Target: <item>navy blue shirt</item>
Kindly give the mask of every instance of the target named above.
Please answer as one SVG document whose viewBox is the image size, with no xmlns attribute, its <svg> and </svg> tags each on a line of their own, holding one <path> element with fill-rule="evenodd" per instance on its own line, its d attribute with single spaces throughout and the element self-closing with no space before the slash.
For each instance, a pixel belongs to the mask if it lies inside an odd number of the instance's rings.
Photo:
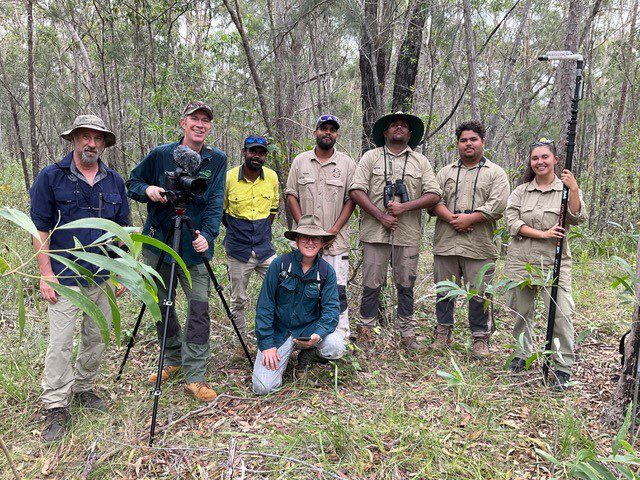
<svg viewBox="0 0 640 480">
<path fill-rule="evenodd" d="M 291 336 L 295 338 L 311 336 L 314 332 L 323 339 L 335 330 L 338 324 L 340 311 L 336 275 L 332 266 L 328 265 L 328 274 L 321 294 L 317 281 L 318 262 L 325 262 L 318 255 L 313 265 L 305 274 L 302 273 L 301 254 L 297 249 L 292 250 L 291 274 L 279 281 L 279 276 L 282 269 L 282 255 L 273 260 L 268 269 L 258 298 L 255 321 L 255 331 L 260 351 L 275 347 L 278 348 Z"/>
<path fill-rule="evenodd" d="M 167 172 L 175 171 L 176 165 L 172 153 L 181 143 L 182 139 L 176 142 L 161 145 L 155 148 L 135 167 L 126 183 L 128 197 L 147 204 L 147 218 L 142 232 L 171 245 L 172 241 L 165 242 L 173 228 L 175 211 L 170 202 L 163 203 L 150 201 L 146 194 L 146 188 L 151 185 L 165 188 Z M 187 207 L 186 213 L 191 219 L 195 227 L 207 240 L 209 247 L 205 254 L 208 261 L 212 258 L 215 239 L 218 235 L 223 211 L 223 200 L 225 184 L 227 156 L 218 149 L 205 145 L 201 150 L 201 165 L 191 175 L 206 179 L 208 187 L 204 194 L 195 196 Z M 181 256 L 187 266 L 202 264 L 202 256 L 192 247 L 192 237 L 184 227 L 181 240 Z M 146 247 L 159 256 L 161 252 L 154 247 Z M 164 262 L 169 263 L 172 257 L 165 255 Z"/>
<path fill-rule="evenodd" d="M 73 164 L 73 152 L 69 152 L 60 162 L 45 167 L 37 176 L 30 190 L 30 217 L 39 231 L 50 232 L 57 224 L 62 225 L 78 219 L 94 217 L 109 219 L 123 226 L 129 225 L 129 207 L 126 196 L 124 181 L 118 173 L 99 160 L 99 170 L 91 186 Z M 56 230 L 50 237 L 50 250 L 66 250 L 74 247 L 74 237 L 78 239 L 82 245 L 89 245 L 105 233 L 102 229 L 81 229 L 72 230 Z M 55 259 L 51 259 L 52 270 L 61 284 L 69 286 L 87 285 L 86 281 L 76 275 Z M 72 253 L 62 251 L 55 253 L 71 259 L 94 273 L 98 272 L 98 267 L 87 262 L 78 260 Z M 108 273 L 95 277 L 98 284 L 108 278 Z M 103 253 L 99 248 L 86 249 L 93 253 Z"/>
</svg>

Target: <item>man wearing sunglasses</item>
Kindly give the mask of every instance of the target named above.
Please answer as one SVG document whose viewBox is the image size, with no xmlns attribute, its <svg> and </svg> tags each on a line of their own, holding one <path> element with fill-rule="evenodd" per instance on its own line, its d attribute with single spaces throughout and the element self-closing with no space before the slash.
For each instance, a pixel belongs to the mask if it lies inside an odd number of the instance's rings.
<svg viewBox="0 0 640 480">
<path fill-rule="evenodd" d="M 166 172 L 174 172 L 179 165 L 189 174 L 206 180 L 208 189 L 201 195 L 192 195 L 185 212 L 192 220 L 197 236 L 194 240 L 185 227 L 181 237 L 180 254 L 190 272 L 191 286 L 181 269 L 176 269 L 178 279 L 188 302 L 188 312 L 183 333 L 177 318 L 174 305 L 170 306 L 165 362 L 161 378 L 163 382 L 175 374 L 182 368 L 185 379 L 185 392 L 203 402 L 209 402 L 216 397 L 216 392 L 206 383 L 205 378 L 210 351 L 209 341 L 210 329 L 209 302 L 210 280 L 202 259 L 201 252 L 209 261 L 213 254 L 213 243 L 218 234 L 222 215 L 227 156 L 221 150 L 205 145 L 205 140 L 212 128 L 213 110 L 201 101 L 191 101 L 184 108 L 179 123 L 183 136 L 177 141 L 156 147 L 134 168 L 127 183 L 128 194 L 132 199 L 147 204 L 148 215 L 142 232 L 171 245 L 170 234 L 174 225 L 175 210 L 163 187 L 166 183 Z M 171 257 L 167 255 L 159 269 L 165 285 L 158 283 L 158 296 L 163 317 L 166 307 L 162 303 L 167 294 Z M 155 268 L 160 254 L 158 249 L 145 246 L 143 253 L 146 263 Z M 180 146 L 184 146 L 197 153 L 198 165 L 192 165 L 193 155 L 187 161 L 175 150 Z M 158 337 L 162 337 L 162 323 L 157 323 Z M 154 384 L 158 376 L 154 373 L 148 380 Z"/>
<path fill-rule="evenodd" d="M 97 395 L 93 389 L 105 347 L 102 337 L 97 325 L 89 315 L 83 314 L 79 348 L 73 365 L 75 319 L 80 311 L 68 298 L 59 296 L 50 284 L 60 284 L 78 291 L 81 285 L 86 294 L 111 321 L 111 311 L 107 289 L 113 288 L 108 280 L 109 276 L 98 273 L 99 267 L 78 259 L 66 250 L 74 248 L 76 239 L 83 245 L 91 245 L 105 232 L 98 229 L 59 230 L 54 228 L 80 219 L 96 217 L 108 219 L 124 226 L 128 225 L 129 207 L 127 202 L 123 179 L 100 159 L 104 149 L 116 143 L 115 135 L 107 129 L 102 119 L 93 115 L 79 115 L 75 120 L 72 128 L 62 133 L 60 137 L 71 142 L 73 149 L 60 161 L 43 169 L 36 178 L 30 190 L 31 204 L 30 215 L 39 233 L 39 240 L 34 240 L 35 251 L 52 250 L 59 255 L 75 261 L 94 275 L 95 284 L 90 285 L 59 262 L 44 253 L 37 254 L 40 277 L 40 293 L 48 303 L 49 339 L 42 382 L 43 392 L 41 397 L 45 411 L 45 428 L 41 437 L 47 442 L 57 440 L 65 434 L 69 419 L 69 406 L 73 397 L 87 409 L 107 411 L 107 403 Z M 116 297 L 124 294 L 124 286 L 115 291 Z M 102 253 L 99 248 L 91 248 L 92 253 Z"/>
<path fill-rule="evenodd" d="M 235 317 L 239 331 L 244 335 L 246 331 L 246 320 L 245 311 L 248 305 L 247 288 L 252 271 L 256 271 L 263 279 L 271 262 L 275 257 L 275 249 L 272 243 L 272 223 L 278 211 L 279 197 L 278 178 L 276 172 L 264 166 L 268 153 L 268 143 L 264 137 L 252 135 L 244 139 L 242 151 L 243 163 L 227 172 L 224 202 L 224 213 L 222 221 L 226 228 L 224 243 L 227 256 L 227 264 L 230 281 L 231 310 Z M 238 343 L 235 354 L 241 358 L 245 353 Z"/>
<path fill-rule="evenodd" d="M 339 119 L 335 115 L 325 114 L 318 118 L 313 135 L 316 145 L 313 149 L 302 153 L 295 157 L 292 163 L 287 182 L 286 200 L 296 226 L 303 215 L 314 215 L 320 219 L 321 225 L 325 230 L 335 236 L 334 240 L 326 243 L 322 251 L 322 258 L 334 268 L 337 279 L 341 313 L 337 329 L 347 340 L 350 335 L 346 289 L 349 270 L 349 253 L 350 247 L 348 221 L 355 208 L 354 202 L 350 199 L 348 190 L 356 168 L 355 162 L 346 154 L 338 151 L 335 147 L 339 135 L 338 131 L 340 127 Z"/>
</svg>

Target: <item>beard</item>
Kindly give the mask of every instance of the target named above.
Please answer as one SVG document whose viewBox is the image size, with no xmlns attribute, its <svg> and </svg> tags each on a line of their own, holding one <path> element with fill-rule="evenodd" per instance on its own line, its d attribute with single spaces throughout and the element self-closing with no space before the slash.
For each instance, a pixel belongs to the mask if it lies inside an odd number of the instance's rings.
<svg viewBox="0 0 640 480">
<path fill-rule="evenodd" d="M 83 165 L 84 166 L 88 167 L 92 166 L 97 163 L 97 162 L 99 158 L 99 154 L 96 150 L 95 152 L 87 150 L 83 150 L 81 156 L 80 160 Z"/>
<path fill-rule="evenodd" d="M 334 146 L 336 142 L 336 141 L 331 138 L 329 138 L 329 139 L 318 136 L 316 139 L 316 144 L 320 149 L 327 150 L 331 150 Z"/>
<path fill-rule="evenodd" d="M 245 164 L 250 170 L 255 171 L 259 171 L 262 169 L 263 163 L 258 160 L 255 160 L 248 158 L 246 159 L 245 160 Z"/>
</svg>

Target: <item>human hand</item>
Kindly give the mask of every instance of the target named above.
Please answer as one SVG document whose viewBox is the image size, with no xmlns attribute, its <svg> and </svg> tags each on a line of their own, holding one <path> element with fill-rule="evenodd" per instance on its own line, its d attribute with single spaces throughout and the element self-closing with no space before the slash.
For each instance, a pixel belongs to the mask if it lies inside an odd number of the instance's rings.
<svg viewBox="0 0 640 480">
<path fill-rule="evenodd" d="M 275 371 L 278 367 L 280 358 L 278 353 L 277 348 L 273 347 L 262 351 L 262 362 L 263 366 L 266 366 L 270 370 Z"/>
<path fill-rule="evenodd" d="M 197 230 L 195 232 L 197 236 L 196 237 L 192 242 L 192 244 L 194 248 L 197 253 L 202 253 L 207 251 L 209 246 L 207 241 L 205 237 L 199 233 L 201 232 Z"/>
<path fill-rule="evenodd" d="M 395 217 L 399 216 L 407 211 L 405 204 L 398 202 L 394 201 L 390 201 L 387 205 L 387 212 L 391 215 Z"/>
<path fill-rule="evenodd" d="M 317 334 L 315 333 L 311 335 L 310 340 L 306 341 L 299 340 L 294 338 L 292 341 L 303 349 L 307 349 L 311 348 L 317 343 L 321 340 L 321 337 Z"/>
<path fill-rule="evenodd" d="M 563 238 L 565 235 L 565 229 L 558 224 L 556 224 L 549 229 L 543 232 L 543 234 L 542 238 L 546 239 L 559 238 Z"/>
<path fill-rule="evenodd" d="M 577 182 L 571 171 L 564 169 L 561 174 L 560 178 L 564 185 L 571 191 L 578 191 L 579 189 Z"/>
<path fill-rule="evenodd" d="M 331 246 L 334 242 L 336 237 L 334 237 L 334 238 L 328 241 L 324 242 L 323 247 L 325 249 L 327 249 L 331 247 Z M 331 228 L 327 230 L 326 229 L 327 233 L 338 236 L 337 235 L 339 232 L 332 227 L 333 228 Z"/>
<path fill-rule="evenodd" d="M 57 295 L 55 291 L 47 282 L 60 284 L 56 277 L 42 277 L 40 280 L 40 292 L 44 300 L 51 304 L 57 303 Z"/>
<path fill-rule="evenodd" d="M 471 228 L 473 224 L 471 214 L 453 214 L 450 223 L 453 228 L 458 231 L 463 233 L 474 230 Z"/>
<path fill-rule="evenodd" d="M 167 202 L 167 197 L 161 194 L 165 192 L 165 189 L 161 187 L 155 186 L 148 186 L 145 191 L 146 195 L 151 201 L 163 203 Z"/>
<path fill-rule="evenodd" d="M 380 218 L 379 219 L 380 223 L 386 228 L 391 230 L 394 231 L 397 229 L 398 225 L 398 218 L 394 216 L 386 214 L 382 214 Z"/>
</svg>

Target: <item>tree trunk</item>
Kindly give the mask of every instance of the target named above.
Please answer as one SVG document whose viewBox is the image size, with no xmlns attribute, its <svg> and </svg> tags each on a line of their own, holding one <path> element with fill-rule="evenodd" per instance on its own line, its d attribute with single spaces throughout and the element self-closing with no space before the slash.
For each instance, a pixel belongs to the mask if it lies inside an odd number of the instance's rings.
<svg viewBox="0 0 640 480">
<path fill-rule="evenodd" d="M 471 115 L 474 120 L 481 121 L 481 114 L 479 106 L 479 100 L 477 86 L 477 73 L 476 60 L 475 37 L 473 32 L 472 15 L 472 9 L 471 0 L 463 0 L 463 13 L 465 36 L 465 46 L 468 70 L 468 88 L 471 111 Z"/>
<path fill-rule="evenodd" d="M 34 60 L 34 41 L 33 0 L 27 0 L 27 35 L 28 57 L 28 88 L 29 106 L 30 128 L 31 158 L 32 156 L 32 175 L 34 179 L 40 171 L 40 159 L 39 148 L 37 140 L 36 125 L 35 91 L 34 78 L 34 71 L 35 67 Z"/>
<path fill-rule="evenodd" d="M 392 111 L 403 111 L 408 112 L 412 109 L 416 79 L 419 63 L 420 54 L 422 45 L 422 34 L 424 27 L 427 11 L 427 0 L 417 0 L 413 10 L 404 40 L 400 48 L 400 52 L 395 74 L 395 79 L 392 103 Z"/>
</svg>

